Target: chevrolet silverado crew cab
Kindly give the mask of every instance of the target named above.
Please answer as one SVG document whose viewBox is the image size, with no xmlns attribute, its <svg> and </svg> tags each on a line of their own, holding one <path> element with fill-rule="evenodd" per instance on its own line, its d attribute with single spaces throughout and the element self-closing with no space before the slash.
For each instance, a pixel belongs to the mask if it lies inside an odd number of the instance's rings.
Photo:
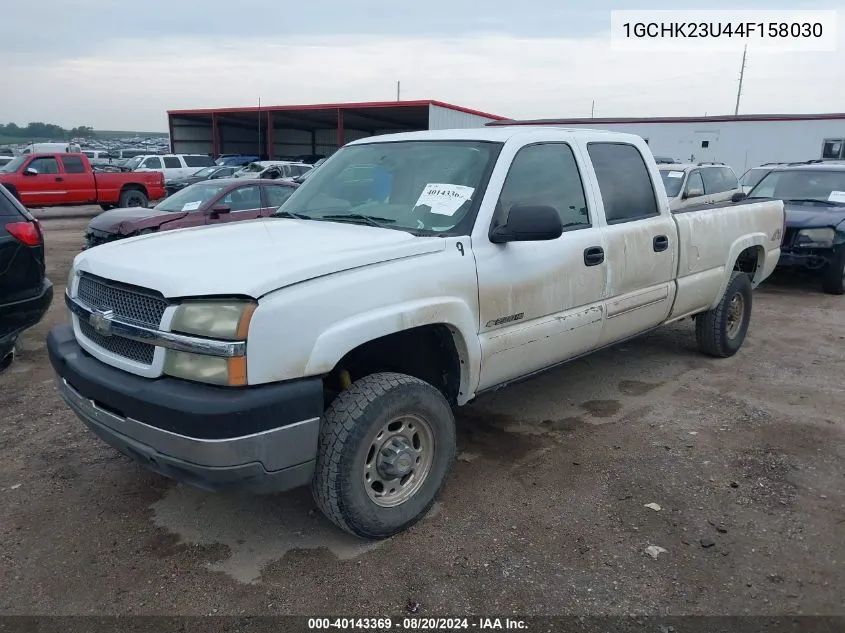
<svg viewBox="0 0 845 633">
<path fill-rule="evenodd" d="M 49 154 L 38 153 L 19 156 L 0 168 L 0 182 L 23 204 L 28 207 L 98 204 L 105 208 L 119 207 L 145 207 L 149 201 L 163 198 L 165 194 L 164 179 L 161 173 L 111 173 L 94 171 L 86 155 L 81 153 L 55 153 Z"/>
<path fill-rule="evenodd" d="M 672 215 L 657 166 L 644 140 L 634 135 L 550 127 L 501 127 L 379 135 L 345 145 L 316 170 L 271 217 L 214 228 L 191 228 L 131 238 L 85 251 L 75 257 L 65 297 L 72 321 L 51 331 L 47 345 L 62 397 L 87 426 L 103 440 L 160 474 L 209 490 L 236 488 L 266 493 L 310 484 L 317 505 L 337 526 L 365 538 L 383 538 L 407 528 L 427 512 L 447 479 L 456 451 L 454 406 L 465 405 L 478 395 L 671 322 L 694 316 L 698 348 L 711 356 L 730 357 L 741 347 L 749 325 L 753 287 L 769 276 L 778 259 L 784 221 L 782 201 L 700 205 Z"/>
</svg>

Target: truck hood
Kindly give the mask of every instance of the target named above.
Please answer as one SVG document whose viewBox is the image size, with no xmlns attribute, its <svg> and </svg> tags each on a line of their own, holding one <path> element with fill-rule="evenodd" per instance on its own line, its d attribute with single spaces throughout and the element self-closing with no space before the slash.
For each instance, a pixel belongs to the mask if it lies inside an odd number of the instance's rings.
<svg viewBox="0 0 845 633">
<path fill-rule="evenodd" d="M 845 221 L 845 206 L 803 205 L 785 205 L 786 227 L 799 229 L 827 227 L 835 227 L 839 224 Z"/>
<path fill-rule="evenodd" d="M 132 232 L 120 229 L 130 228 L 132 223 L 149 218 L 157 217 L 161 218 L 162 222 L 174 220 L 184 217 L 187 213 L 159 211 L 154 209 L 140 207 L 114 209 L 100 213 L 89 222 L 88 228 L 109 233 L 119 233 Z"/>
<path fill-rule="evenodd" d="M 218 295 L 242 295 L 258 298 L 269 292 L 318 277 L 382 262 L 444 250 L 445 239 L 436 237 L 417 237 L 403 231 L 323 221 L 270 218 L 235 223 L 224 226 L 205 226 L 134 237 L 98 246 L 78 254 L 73 263 L 77 271 L 88 272 L 105 278 L 159 291 L 167 298 Z"/>
</svg>

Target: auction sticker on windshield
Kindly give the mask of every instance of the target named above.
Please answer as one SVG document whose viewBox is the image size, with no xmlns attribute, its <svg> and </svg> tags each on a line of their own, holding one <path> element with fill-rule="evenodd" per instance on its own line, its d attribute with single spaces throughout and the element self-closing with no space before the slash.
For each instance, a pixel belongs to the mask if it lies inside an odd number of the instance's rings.
<svg viewBox="0 0 845 633">
<path fill-rule="evenodd" d="M 683 178 L 685 172 L 681 171 L 671 171 L 666 175 L 670 178 Z"/>
<path fill-rule="evenodd" d="M 450 216 L 454 215 L 465 201 L 470 200 L 475 188 L 460 185 L 437 183 L 428 183 L 419 198 L 415 204 L 415 208 L 422 205 L 426 205 L 430 207 L 432 213 L 442 215 Z"/>
<path fill-rule="evenodd" d="M 185 203 L 182 208 L 182 211 L 190 211 L 197 210 L 201 205 L 203 201 L 195 201 L 193 202 Z"/>
<path fill-rule="evenodd" d="M 828 201 L 832 202 L 841 203 L 845 204 L 845 191 L 832 191 L 829 195 Z"/>
</svg>

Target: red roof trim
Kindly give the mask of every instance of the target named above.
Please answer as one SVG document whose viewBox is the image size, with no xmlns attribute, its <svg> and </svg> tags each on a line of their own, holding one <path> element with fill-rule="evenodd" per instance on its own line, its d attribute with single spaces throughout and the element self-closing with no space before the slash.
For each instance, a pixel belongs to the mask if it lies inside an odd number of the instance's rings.
<svg viewBox="0 0 845 633">
<path fill-rule="evenodd" d="M 263 106 L 259 109 L 263 112 L 272 111 L 294 111 L 350 109 L 363 109 L 421 107 L 427 107 L 433 105 L 456 111 L 497 120 L 505 120 L 505 117 L 455 105 L 435 100 L 415 100 L 411 101 L 359 102 L 324 104 L 285 105 Z M 259 108 L 255 106 L 248 107 L 220 108 L 170 110 L 166 111 L 169 116 L 177 115 L 201 115 L 258 112 Z"/>
<path fill-rule="evenodd" d="M 845 113 L 830 113 L 828 114 L 804 114 L 790 115 L 786 114 L 774 115 L 753 115 L 698 117 L 666 117 L 644 118 L 588 118 L 566 119 L 504 120 L 493 122 L 486 125 L 584 125 L 607 124 L 644 124 L 667 123 L 706 123 L 729 122 L 775 122 L 817 120 L 845 120 Z"/>
</svg>

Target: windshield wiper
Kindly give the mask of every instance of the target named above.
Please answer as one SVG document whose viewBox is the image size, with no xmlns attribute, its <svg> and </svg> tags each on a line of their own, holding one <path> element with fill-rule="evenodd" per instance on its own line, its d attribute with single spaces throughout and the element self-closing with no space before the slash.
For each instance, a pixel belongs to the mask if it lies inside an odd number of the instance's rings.
<svg viewBox="0 0 845 633">
<path fill-rule="evenodd" d="M 834 202 L 827 200 L 823 200 L 808 198 L 802 199 L 787 199 L 783 201 L 786 203 L 809 203 L 822 204 L 828 206 L 840 206 L 841 203 Z"/>
<path fill-rule="evenodd" d="M 379 228 L 383 228 L 383 224 L 395 223 L 395 219 L 352 213 L 354 214 L 333 214 L 320 216 L 320 219 L 337 220 L 341 221 L 345 220 L 362 221 L 372 226 Z"/>
<path fill-rule="evenodd" d="M 288 211 L 283 211 L 279 210 L 273 214 L 272 213 L 273 217 L 288 217 L 294 219 L 301 219 L 308 220 L 315 219 L 310 216 L 300 213 L 296 213 Z"/>
</svg>

